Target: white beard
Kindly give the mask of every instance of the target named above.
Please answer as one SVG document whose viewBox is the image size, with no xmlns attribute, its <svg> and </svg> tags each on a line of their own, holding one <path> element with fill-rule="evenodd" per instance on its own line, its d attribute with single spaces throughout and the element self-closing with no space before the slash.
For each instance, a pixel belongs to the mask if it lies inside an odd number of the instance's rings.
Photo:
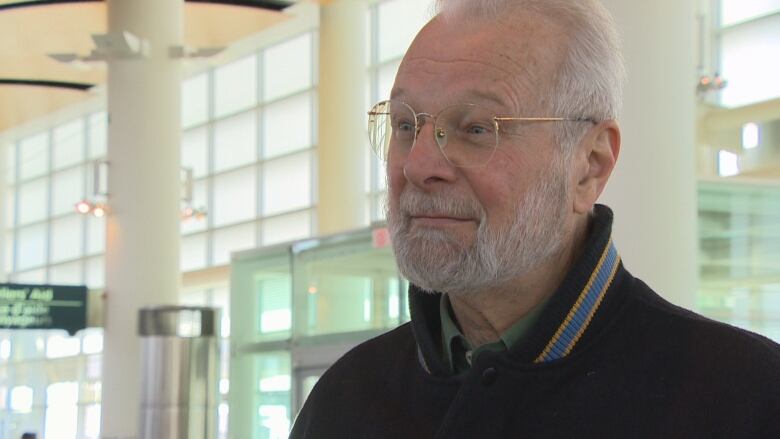
<svg viewBox="0 0 780 439">
<path fill-rule="evenodd" d="M 514 220 L 510 224 L 497 227 L 489 227 L 484 209 L 477 201 L 440 193 L 425 194 L 408 184 L 400 197 L 398 209 L 388 204 L 386 215 L 399 271 L 412 283 L 428 292 L 445 292 L 452 295 L 472 295 L 502 286 L 535 268 L 561 250 L 565 234 L 565 208 L 569 198 L 567 190 L 568 171 L 564 160 L 551 165 L 550 170 L 516 203 Z M 426 212 L 446 213 L 455 217 L 480 218 L 475 242 L 468 246 L 458 241 L 456 237 L 444 230 L 421 228 L 412 229 L 411 216 Z"/>
</svg>

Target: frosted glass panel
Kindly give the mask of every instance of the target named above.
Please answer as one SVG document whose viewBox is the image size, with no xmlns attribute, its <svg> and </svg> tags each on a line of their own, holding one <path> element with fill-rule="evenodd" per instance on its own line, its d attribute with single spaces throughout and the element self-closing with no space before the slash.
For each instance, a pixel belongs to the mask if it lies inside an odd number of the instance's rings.
<svg viewBox="0 0 780 439">
<path fill-rule="evenodd" d="M 738 22 L 769 13 L 775 12 L 780 9 L 780 0 L 721 0 L 721 23 L 725 26 Z"/>
<path fill-rule="evenodd" d="M 49 270 L 49 275 L 48 279 L 50 283 L 61 285 L 83 285 L 83 266 L 81 261 L 77 261 L 69 263 L 51 266 Z"/>
<path fill-rule="evenodd" d="M 82 166 L 59 172 L 52 176 L 52 215 L 58 215 L 75 211 L 75 204 L 84 198 L 84 190 L 85 170 Z"/>
<path fill-rule="evenodd" d="M 281 277 L 257 279 L 255 286 L 257 297 L 257 302 L 259 306 L 258 313 L 258 329 L 260 333 L 269 333 L 281 331 L 288 331 L 291 329 L 292 315 L 292 292 L 291 278 L 288 276 L 279 276 Z"/>
<path fill-rule="evenodd" d="M 722 104 L 729 107 L 739 106 L 780 96 L 780 61 L 780 30 L 780 14 L 745 26 L 729 30 L 722 35 L 721 55 L 722 59 L 722 75 L 728 81 L 728 85 L 721 93 Z"/>
<path fill-rule="evenodd" d="M 19 179 L 25 180 L 45 174 L 48 170 L 49 152 L 49 138 L 48 133 L 42 133 L 22 140 L 19 145 Z"/>
<path fill-rule="evenodd" d="M 79 257 L 82 255 L 82 243 L 83 229 L 82 216 L 78 214 L 68 216 L 58 219 L 52 222 L 51 262 L 58 262 Z"/>
<path fill-rule="evenodd" d="M 311 94 L 307 93 L 277 102 L 267 106 L 264 113 L 264 142 L 264 154 L 266 158 L 275 156 L 311 146 L 312 142 L 312 109 Z"/>
<path fill-rule="evenodd" d="M 256 104 L 257 85 L 257 61 L 256 56 L 252 55 L 226 65 L 215 70 L 215 86 L 216 108 L 216 116 L 219 117 L 250 107 Z"/>
<path fill-rule="evenodd" d="M 18 229 L 18 250 L 17 269 L 23 270 L 37 266 L 42 265 L 46 262 L 46 226 L 42 224 Z"/>
<path fill-rule="evenodd" d="M 266 219 L 262 223 L 262 245 L 268 245 L 310 237 L 311 233 L 311 211 L 305 211 Z"/>
<path fill-rule="evenodd" d="M 101 404 L 92 404 L 85 407 L 84 422 L 84 434 L 86 439 L 98 439 L 99 437 L 101 418 Z"/>
<path fill-rule="evenodd" d="M 214 250 L 212 264 L 218 265 L 226 264 L 230 262 L 230 256 L 231 252 L 248 249 L 256 247 L 256 227 L 254 223 L 250 223 L 234 227 L 214 231 Z"/>
<path fill-rule="evenodd" d="M 53 168 L 57 169 L 76 164 L 83 160 L 84 156 L 84 147 L 85 143 L 84 122 L 81 118 L 55 128 L 53 132 Z"/>
<path fill-rule="evenodd" d="M 256 217 L 256 183 L 255 168 L 253 167 L 214 177 L 214 209 L 211 213 L 215 227 L 250 219 Z"/>
<path fill-rule="evenodd" d="M 18 203 L 19 209 L 19 223 L 24 224 L 44 219 L 47 214 L 47 180 L 44 178 L 27 183 L 20 186 Z"/>
<path fill-rule="evenodd" d="M 92 215 L 85 216 L 87 224 L 87 253 L 91 255 L 103 252 L 105 248 L 106 226 L 105 217 L 101 218 L 98 218 Z"/>
<path fill-rule="evenodd" d="M 107 144 L 107 114 L 103 112 L 93 114 L 89 118 L 89 152 L 88 156 L 92 159 L 106 156 Z"/>
<path fill-rule="evenodd" d="M 181 247 L 180 266 L 182 271 L 188 271 L 200 269 L 206 266 L 206 256 L 207 234 L 199 234 L 183 237 L 181 240 Z"/>
<path fill-rule="evenodd" d="M 310 87 L 312 82 L 312 35 L 308 33 L 265 50 L 264 67 L 264 100 L 270 100 Z"/>
<path fill-rule="evenodd" d="M 182 154 L 181 159 L 183 167 L 192 169 L 194 177 L 200 177 L 208 174 L 208 131 L 206 127 L 202 127 L 184 133 L 182 137 Z"/>
<path fill-rule="evenodd" d="M 383 61 L 403 55 L 417 33 L 427 21 L 429 14 L 430 1 L 421 0 L 394 0 L 379 4 L 378 8 L 379 18 L 379 28 L 377 34 L 379 38 L 379 60 Z"/>
<path fill-rule="evenodd" d="M 189 127 L 206 121 L 208 117 L 208 73 L 204 73 L 188 79 L 182 83 L 182 108 L 181 121 L 183 127 Z"/>
<path fill-rule="evenodd" d="M 29 413 L 33 404 L 33 388 L 26 386 L 17 386 L 12 389 L 10 395 L 10 406 L 13 411 L 19 413 Z"/>
<path fill-rule="evenodd" d="M 257 157 L 256 152 L 257 148 L 256 141 L 256 112 L 247 112 L 216 123 L 214 136 L 215 160 L 215 171 L 218 172 L 255 162 Z"/>
<path fill-rule="evenodd" d="M 308 152 L 266 162 L 263 168 L 263 211 L 266 216 L 277 213 L 306 207 L 311 204 L 311 156 Z"/>
<path fill-rule="evenodd" d="M 103 257 L 99 256 L 87 260 L 86 267 L 86 283 L 89 288 L 94 289 L 103 288 L 105 285 L 105 265 Z"/>
<path fill-rule="evenodd" d="M 56 432 L 56 434 L 47 433 L 47 439 L 76 439 L 78 420 L 78 384 L 74 382 L 58 383 L 48 386 L 47 391 L 47 406 L 45 420 L 45 430 L 48 432 Z"/>
<path fill-rule="evenodd" d="M 18 283 L 28 283 L 32 284 L 41 283 L 45 283 L 46 279 L 46 270 L 44 268 L 23 272 L 18 272 L 13 275 L 13 280 Z"/>
</svg>

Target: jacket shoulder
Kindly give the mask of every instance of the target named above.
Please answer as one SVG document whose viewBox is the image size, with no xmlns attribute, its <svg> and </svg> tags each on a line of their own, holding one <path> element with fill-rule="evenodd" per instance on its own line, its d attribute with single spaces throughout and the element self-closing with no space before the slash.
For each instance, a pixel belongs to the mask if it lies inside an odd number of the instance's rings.
<svg viewBox="0 0 780 439">
<path fill-rule="evenodd" d="M 296 419 L 290 438 L 333 437 L 341 436 L 350 422 L 350 417 L 357 416 L 366 409 L 366 406 L 378 401 L 378 396 L 398 391 L 397 383 L 404 381 L 403 375 L 410 373 L 410 364 L 416 360 L 417 349 L 409 322 L 388 332 L 359 344 L 347 352 L 328 369 L 317 382 Z"/>
<path fill-rule="evenodd" d="M 715 355 L 738 357 L 742 361 L 746 361 L 750 358 L 761 358 L 780 367 L 780 345 L 766 337 L 757 333 L 706 317 L 695 312 L 670 303 L 659 295 L 642 281 L 634 278 L 633 297 L 637 299 L 639 312 L 646 315 L 646 319 L 639 319 L 651 329 L 670 335 L 674 334 L 676 339 L 687 341 L 696 346 L 689 346 L 700 352 L 707 351 Z"/>
</svg>

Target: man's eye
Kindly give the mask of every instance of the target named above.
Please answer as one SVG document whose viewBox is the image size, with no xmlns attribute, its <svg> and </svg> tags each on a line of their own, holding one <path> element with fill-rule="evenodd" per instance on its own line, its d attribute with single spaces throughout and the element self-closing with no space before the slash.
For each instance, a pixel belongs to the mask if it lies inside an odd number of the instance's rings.
<svg viewBox="0 0 780 439">
<path fill-rule="evenodd" d="M 465 132 L 469 135 L 482 135 L 489 134 L 493 131 L 489 127 L 479 124 L 473 124 L 468 126 Z"/>
<path fill-rule="evenodd" d="M 403 132 L 410 132 L 414 131 L 414 124 L 406 121 L 402 121 L 397 124 L 397 130 Z"/>
</svg>

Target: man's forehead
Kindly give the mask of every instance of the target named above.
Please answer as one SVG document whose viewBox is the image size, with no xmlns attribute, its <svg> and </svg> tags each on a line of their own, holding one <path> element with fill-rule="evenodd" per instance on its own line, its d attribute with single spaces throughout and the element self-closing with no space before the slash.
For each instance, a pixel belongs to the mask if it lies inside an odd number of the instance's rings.
<svg viewBox="0 0 780 439">
<path fill-rule="evenodd" d="M 553 74 L 557 59 L 558 50 L 551 50 L 534 43 L 535 37 L 526 37 L 526 33 L 535 34 L 535 30 L 530 28 L 508 35 L 506 28 L 513 28 L 523 23 L 515 23 L 511 26 L 500 23 L 498 28 L 485 25 L 470 25 L 461 29 L 451 20 L 438 21 L 434 20 L 420 32 L 401 63 L 391 98 L 404 100 L 414 107 L 416 100 L 433 104 L 437 102 L 439 107 L 451 104 L 464 102 L 489 104 L 498 111 L 523 111 L 534 105 L 527 104 L 539 90 L 545 87 Z M 556 42 L 545 42 L 546 46 L 555 47 Z M 419 111 L 429 112 L 424 108 L 414 108 Z"/>
<path fill-rule="evenodd" d="M 517 88 L 538 89 L 551 77 L 559 59 L 561 34 L 552 33 L 538 20 L 526 17 L 512 22 L 498 22 L 493 25 L 460 23 L 453 19 L 435 18 L 418 34 L 403 60 L 399 70 L 393 97 L 397 97 L 415 87 L 409 85 L 420 81 L 437 84 L 437 90 L 446 93 L 448 88 L 457 90 L 459 85 L 469 88 L 476 99 L 503 101 L 502 97 L 507 90 L 495 90 L 491 83 L 506 83 L 515 88 L 515 92 L 523 92 Z M 486 84 L 480 88 L 478 84 Z"/>
</svg>

